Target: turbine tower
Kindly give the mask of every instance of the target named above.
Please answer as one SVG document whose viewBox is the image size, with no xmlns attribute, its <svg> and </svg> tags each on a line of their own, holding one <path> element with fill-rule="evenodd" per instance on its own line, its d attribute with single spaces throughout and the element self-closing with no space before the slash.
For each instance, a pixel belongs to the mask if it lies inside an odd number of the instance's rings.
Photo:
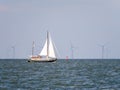
<svg viewBox="0 0 120 90">
<path fill-rule="evenodd" d="M 13 59 L 15 59 L 15 46 L 12 46 L 13 52 Z"/>
<path fill-rule="evenodd" d="M 72 44 L 71 45 L 71 56 L 73 60 L 74 58 L 74 48 Z"/>
<path fill-rule="evenodd" d="M 99 45 L 101 48 L 101 59 L 104 59 L 105 47 L 105 45 Z"/>
</svg>

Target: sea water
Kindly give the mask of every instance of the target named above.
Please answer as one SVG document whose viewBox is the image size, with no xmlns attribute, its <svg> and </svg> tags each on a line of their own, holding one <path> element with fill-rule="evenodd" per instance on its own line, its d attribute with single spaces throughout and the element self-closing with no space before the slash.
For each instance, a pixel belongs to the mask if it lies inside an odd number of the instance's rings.
<svg viewBox="0 0 120 90">
<path fill-rule="evenodd" d="M 90 59 L 78 60 L 80 59 L 74 60 L 67 60 L 61 59 L 63 60 L 58 60 L 55 62 L 43 62 L 45 63 L 39 62 L 27 62 L 27 60 L 18 60 L 6 59 L 8 60 L 3 59 L 5 60 L 0 60 L 0 90 L 120 90 L 120 60 L 114 59 L 101 60 L 99 59 L 94 60 Z"/>
</svg>

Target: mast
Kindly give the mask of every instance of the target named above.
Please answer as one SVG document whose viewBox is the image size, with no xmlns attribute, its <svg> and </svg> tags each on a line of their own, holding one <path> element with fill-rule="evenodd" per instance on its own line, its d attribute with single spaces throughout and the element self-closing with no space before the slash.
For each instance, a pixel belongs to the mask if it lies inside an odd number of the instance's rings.
<svg viewBox="0 0 120 90">
<path fill-rule="evenodd" d="M 44 45 L 44 46 L 39 55 L 41 56 L 45 56 L 47 58 L 51 57 L 52 58 L 56 58 L 54 47 L 54 45 L 51 39 L 50 34 L 48 31 L 46 37 L 46 41 Z"/>
<path fill-rule="evenodd" d="M 32 49 L 32 57 L 34 54 L 34 50 L 35 44 L 33 40 Z"/>
<path fill-rule="evenodd" d="M 47 59 L 49 56 L 49 32 L 47 30 Z"/>
</svg>

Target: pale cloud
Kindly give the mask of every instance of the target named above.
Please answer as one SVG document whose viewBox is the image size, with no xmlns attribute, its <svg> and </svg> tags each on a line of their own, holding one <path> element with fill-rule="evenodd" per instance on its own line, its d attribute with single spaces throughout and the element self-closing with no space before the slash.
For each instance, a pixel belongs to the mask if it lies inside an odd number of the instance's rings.
<svg viewBox="0 0 120 90">
<path fill-rule="evenodd" d="M 7 5 L 8 4 L 4 5 L 0 5 L 0 12 L 24 12 L 29 11 L 27 12 L 35 11 L 39 11 L 40 8 L 38 7 L 33 6 L 31 3 L 13 3 L 15 4 L 11 4 Z"/>
<path fill-rule="evenodd" d="M 0 5 L 0 12 L 3 12 L 8 11 L 8 6 L 2 5 Z"/>
<path fill-rule="evenodd" d="M 118 9 L 120 9 L 120 0 L 112 0 L 111 3 L 112 7 Z"/>
</svg>

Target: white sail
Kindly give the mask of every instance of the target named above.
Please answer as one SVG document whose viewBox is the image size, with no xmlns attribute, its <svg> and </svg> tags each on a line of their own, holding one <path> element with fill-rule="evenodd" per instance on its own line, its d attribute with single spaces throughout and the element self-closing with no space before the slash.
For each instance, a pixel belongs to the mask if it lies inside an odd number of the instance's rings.
<svg viewBox="0 0 120 90">
<path fill-rule="evenodd" d="M 44 46 L 40 54 L 38 55 L 43 56 L 47 56 L 47 38 Z"/>
<path fill-rule="evenodd" d="M 49 57 L 56 58 L 56 57 L 53 44 L 50 36 L 49 37 Z"/>
<path fill-rule="evenodd" d="M 48 57 L 55 58 L 56 58 L 56 57 L 53 44 L 51 38 L 49 34 L 48 33 L 48 38 L 47 38 L 44 46 L 40 54 L 38 55 L 43 56 L 47 56 L 47 47 L 48 49 Z M 48 47 L 46 46 L 49 45 Z M 47 39 L 48 39 L 48 40 L 47 41 Z"/>
</svg>

